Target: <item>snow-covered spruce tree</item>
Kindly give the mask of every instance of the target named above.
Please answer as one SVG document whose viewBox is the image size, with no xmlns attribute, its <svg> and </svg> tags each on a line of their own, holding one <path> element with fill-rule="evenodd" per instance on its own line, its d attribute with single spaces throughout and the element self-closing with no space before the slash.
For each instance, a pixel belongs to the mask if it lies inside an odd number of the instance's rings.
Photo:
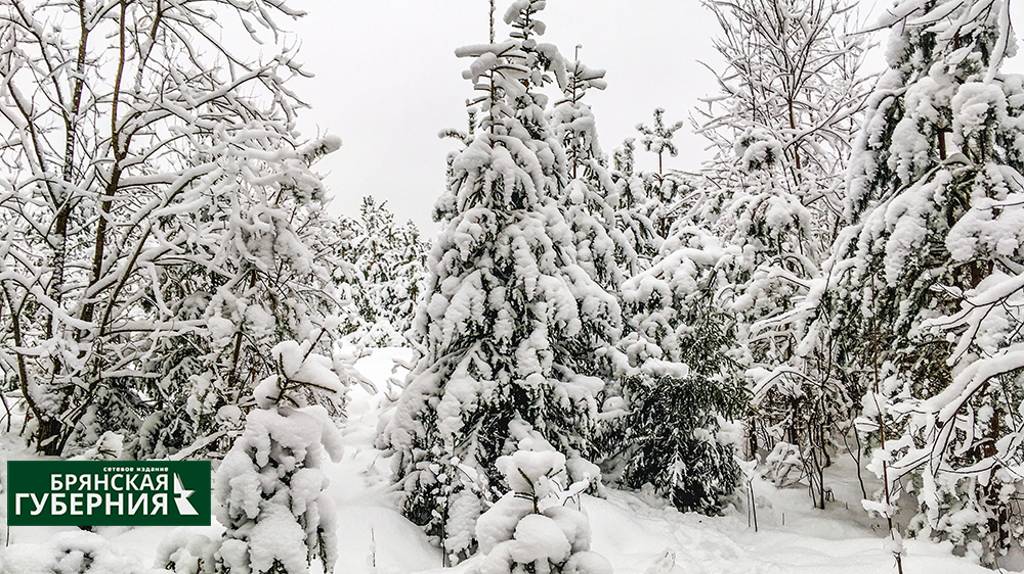
<svg viewBox="0 0 1024 574">
<path fill-rule="evenodd" d="M 564 198 L 566 217 L 574 235 L 578 261 L 581 267 L 611 293 L 616 293 L 625 278 L 639 271 L 639 259 L 629 237 L 620 230 L 616 220 L 617 190 L 607 165 L 607 160 L 598 142 L 595 119 L 592 110 L 585 100 L 588 91 L 605 89 L 604 71 L 591 69 L 579 60 L 577 46 L 577 59 L 567 68 L 566 83 L 562 91 L 562 99 L 555 104 L 550 120 L 552 130 L 561 140 L 565 150 L 570 179 Z"/>
<path fill-rule="evenodd" d="M 596 177 L 595 173 L 587 173 L 588 167 L 593 172 L 592 160 L 598 160 L 598 165 L 604 167 L 605 159 L 597 138 L 596 121 L 591 108 L 584 100 L 590 90 L 606 90 L 605 71 L 588 67 L 578 57 L 583 46 L 576 46 L 576 56 L 573 62 L 567 67 L 565 84 L 562 88 L 562 97 L 555 105 L 550 120 L 553 130 L 562 139 L 571 178 L 578 179 L 585 177 Z"/>
<path fill-rule="evenodd" d="M 218 520 L 226 529 L 217 546 L 213 564 L 204 563 L 203 567 L 213 572 L 228 574 L 306 574 L 312 570 L 330 572 L 337 557 L 337 536 L 333 503 L 326 491 L 329 481 L 322 468 L 328 456 L 337 462 L 342 452 L 340 438 L 333 421 L 321 405 L 307 406 L 308 392 L 342 393 L 344 375 L 328 357 L 315 353 L 310 345 L 287 341 L 275 346 L 270 357 L 277 366 L 277 373 L 260 382 L 254 393 L 257 407 L 247 415 L 244 431 L 216 470 L 214 492 L 218 502 Z M 193 553 L 169 552 L 164 548 L 170 566 L 175 567 L 176 561 L 192 559 Z"/>
<path fill-rule="evenodd" d="M 623 287 L 626 334 L 619 345 L 632 368 L 622 387 L 623 415 L 611 424 L 602 440 L 608 464 L 621 471 L 623 481 L 634 488 L 650 483 L 680 510 L 716 513 L 735 490 L 741 477 L 733 442 L 719 432 L 723 420 L 732 420 L 742 413 L 746 401 L 736 347 L 734 322 L 722 302 L 723 293 L 729 293 L 728 270 L 736 249 L 724 247 L 714 235 L 701 228 L 682 228 L 664 245 L 661 256 L 649 269 L 628 280 Z"/>
<path fill-rule="evenodd" d="M 889 68 L 876 85 L 852 161 L 846 209 L 850 224 L 839 234 L 828 269 L 829 281 L 817 305 L 819 315 L 809 329 L 813 336 L 831 329 L 837 348 L 837 374 L 853 393 L 863 394 L 860 430 L 869 435 L 875 450 L 871 467 L 883 480 L 883 501 L 865 504 L 892 521 L 894 501 L 906 491 L 916 495 L 918 515 L 911 521 L 910 532 L 950 541 L 959 552 L 970 552 L 989 565 L 1018 537 L 1009 500 L 1021 480 L 1015 469 L 1021 455 L 1015 432 L 1020 427 L 1020 363 L 1013 359 L 1014 335 L 1008 336 L 1014 306 L 1013 285 L 1000 280 L 1018 275 L 1023 262 L 1020 246 L 1021 94 L 1022 78 L 1001 73 L 1002 60 L 1015 52 L 1006 1 L 902 1 L 884 16 L 879 28 L 892 28 L 886 54 Z"/>
<path fill-rule="evenodd" d="M 174 452 L 239 417 L 235 403 L 273 367 L 265 362 L 271 347 L 283 339 L 304 339 L 338 311 L 336 302 L 304 243 L 316 230 L 324 189 L 310 164 L 338 146 L 331 137 L 304 144 L 294 132 L 295 113 L 302 105 L 287 85 L 288 77 L 303 73 L 289 54 L 258 61 L 232 53 L 234 47 L 215 40 L 213 7 L 196 0 L 177 2 L 27 2 L 4 2 L 0 31 L 1 127 L 10 143 L 0 151 L 2 165 L 0 290 L 4 308 L 0 368 L 24 395 L 37 448 L 51 455 L 90 447 L 107 430 L 139 438 L 139 445 L 125 445 L 138 455 Z M 235 18 L 256 39 L 280 31 L 273 18 L 301 16 L 286 3 L 256 1 L 219 15 L 221 25 Z"/>
<path fill-rule="evenodd" d="M 567 68 L 566 83 L 562 90 L 562 98 L 555 106 L 550 116 L 553 132 L 559 136 L 566 151 L 566 158 L 570 179 L 562 199 L 566 219 L 574 239 L 578 264 L 597 283 L 621 302 L 621 289 L 623 282 L 646 266 L 633 242 L 633 234 L 624 231 L 643 233 L 642 229 L 628 207 L 620 208 L 620 187 L 614 180 L 598 141 L 594 114 L 585 100 L 588 90 L 605 88 L 604 71 L 591 69 L 578 60 L 581 46 L 577 46 L 576 60 Z M 595 357 L 587 374 L 599 376 L 606 381 L 616 380 L 626 369 L 623 359 L 616 354 Z M 605 400 L 618 394 L 617 385 L 611 385 L 601 397 Z"/>
<path fill-rule="evenodd" d="M 619 148 L 614 151 L 611 175 L 615 187 L 616 199 L 614 203 L 616 225 L 636 254 L 637 268 L 630 275 L 647 268 L 658 253 L 663 238 L 659 236 L 651 217 L 652 208 L 649 191 L 642 174 L 636 167 L 635 146 L 635 139 L 627 138 Z"/>
<path fill-rule="evenodd" d="M 683 126 L 683 122 L 676 122 L 670 125 L 665 122 L 665 110 L 657 107 L 653 113 L 652 125 L 638 124 L 636 128 L 640 135 L 640 143 L 646 151 L 654 154 L 657 160 L 657 172 L 642 172 L 641 177 L 646 189 L 647 201 L 647 213 L 659 238 L 667 238 L 671 233 L 671 229 L 677 217 L 678 204 L 693 191 L 693 183 L 690 177 L 685 174 L 665 168 L 665 156 L 675 157 L 679 154 L 675 141 L 676 134 Z"/>
<path fill-rule="evenodd" d="M 863 81 L 857 76 L 863 49 L 848 36 L 852 10 L 845 1 L 741 0 L 735 3 L 709 0 L 704 3 L 714 13 L 721 29 L 714 46 L 728 65 L 715 73 L 721 89 L 693 119 L 715 154 L 702 168 L 703 182 L 687 218 L 707 223 L 729 244 L 740 248 L 731 279 L 737 289 L 729 308 L 737 320 L 737 343 L 749 352 L 748 376 L 755 391 L 749 435 L 752 454 L 778 449 L 799 452 L 815 506 L 825 506 L 824 467 L 830 465 L 836 439 L 849 431 L 853 402 L 829 374 L 830 361 L 819 354 L 801 355 L 798 347 L 802 326 L 793 310 L 819 276 L 819 263 L 835 235 L 851 138 L 864 98 Z"/>
<path fill-rule="evenodd" d="M 653 123 L 649 126 L 641 123 L 637 125 L 637 130 L 641 135 L 641 142 L 646 151 L 653 153 L 657 159 L 657 175 L 662 176 L 667 172 L 664 166 L 664 158 L 665 154 L 675 158 L 678 154 L 678 149 L 674 142 L 675 135 L 683 126 L 683 122 L 676 122 L 671 125 L 667 125 L 664 118 L 665 110 L 661 108 L 656 108 L 653 113 Z"/>
<path fill-rule="evenodd" d="M 722 429 L 723 422 L 738 418 L 745 412 L 747 396 L 736 381 L 723 376 L 722 355 L 711 355 L 705 364 L 696 356 L 690 364 L 700 364 L 700 369 L 659 376 L 635 375 L 623 382 L 623 394 L 631 409 L 622 428 L 622 443 L 628 446 L 628 455 L 622 476 L 623 482 L 636 490 L 650 484 L 680 511 L 715 515 L 721 511 L 737 488 L 743 476 L 737 457 L 737 440 Z M 718 325 L 706 324 L 695 328 L 694 336 L 721 342 L 722 333 L 714 330 Z"/>
<path fill-rule="evenodd" d="M 521 572 L 538 572 L 574 574 L 611 574 L 613 570 L 606 558 L 590 549 L 590 524 L 579 503 L 579 496 L 589 485 L 588 477 L 576 478 L 567 464 L 566 456 L 534 433 L 521 432 L 515 453 L 501 457 L 495 462 L 510 490 L 481 515 L 476 525 L 476 534 L 483 557 L 474 574 L 515 574 Z M 523 427 L 520 420 L 515 426 Z"/>
<path fill-rule="evenodd" d="M 379 202 L 372 197 L 366 196 L 362 201 L 356 225 L 358 230 L 353 242 L 354 256 L 354 265 L 359 274 L 359 282 L 356 286 L 355 299 L 363 324 L 365 343 L 378 344 L 389 338 L 385 332 L 389 327 L 386 316 L 388 307 L 390 281 L 394 262 L 390 259 L 396 243 L 396 228 L 393 215 L 384 202 Z"/>
<path fill-rule="evenodd" d="M 394 257 L 395 265 L 395 272 L 391 287 L 391 291 L 393 298 L 391 302 L 392 328 L 399 336 L 391 338 L 390 345 L 406 345 L 406 335 L 412 325 L 426 272 L 425 268 L 427 256 L 431 245 L 429 240 L 424 238 L 419 228 L 413 221 L 410 220 L 399 226 Z"/>
<path fill-rule="evenodd" d="M 509 422 L 521 417 L 562 452 L 587 451 L 602 380 L 588 374 L 619 332 L 620 312 L 615 297 L 607 293 L 577 264 L 572 234 L 559 203 L 568 174 L 562 145 L 547 125 L 546 98 L 538 91 L 553 75 L 564 80 L 564 66 L 556 49 L 535 39 L 543 27 L 537 13 L 544 1 L 514 2 L 504 18 L 514 29 L 508 41 L 459 48 L 458 56 L 474 58 L 466 75 L 483 94 L 471 104 L 482 106 L 481 123 L 468 146 L 449 162 L 449 187 L 436 204 L 445 225 L 428 257 L 428 274 L 411 335 L 417 358 L 399 399 L 382 420 L 378 446 L 394 454 L 396 478 L 402 485 L 404 512 L 444 546 L 446 559 L 457 560 L 473 551 L 472 525 L 484 502 L 493 499 L 502 480 L 494 462 L 516 448 L 509 440 Z"/>
</svg>

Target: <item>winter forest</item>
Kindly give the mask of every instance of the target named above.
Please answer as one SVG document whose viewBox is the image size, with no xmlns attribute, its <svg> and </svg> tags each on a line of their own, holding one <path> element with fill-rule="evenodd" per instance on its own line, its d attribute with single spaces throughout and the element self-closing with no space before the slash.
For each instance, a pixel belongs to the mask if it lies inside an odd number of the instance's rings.
<svg viewBox="0 0 1024 574">
<path fill-rule="evenodd" d="M 0 527 L 0 574 L 480 574 L 969 573 L 1024 571 L 1024 87 L 1010 0 L 684 0 L 715 25 L 704 31 L 716 56 L 702 64 L 700 103 L 627 110 L 636 129 L 620 142 L 603 139 L 594 97 L 615 89 L 616 70 L 587 59 L 589 47 L 551 41 L 544 10 L 564 0 L 474 0 L 470 45 L 449 44 L 445 52 L 406 47 L 461 76 L 464 121 L 441 131 L 448 157 L 428 157 L 444 185 L 419 186 L 433 201 L 430 226 L 405 219 L 392 199 L 326 183 L 331 158 L 347 154 L 344 125 L 304 133 L 304 79 L 333 73 L 304 67 L 301 42 L 282 40 L 301 18 L 321 18 L 327 3 L 295 0 L 0 0 L 0 455 L 3 460 L 212 460 L 213 524 L 204 527 Z M 650 54 L 663 67 L 692 55 Z M 700 159 L 679 152 L 685 144 L 706 150 Z M 380 63 L 400 71 L 416 61 Z M 372 89 L 352 77 L 347 90 Z"/>
</svg>

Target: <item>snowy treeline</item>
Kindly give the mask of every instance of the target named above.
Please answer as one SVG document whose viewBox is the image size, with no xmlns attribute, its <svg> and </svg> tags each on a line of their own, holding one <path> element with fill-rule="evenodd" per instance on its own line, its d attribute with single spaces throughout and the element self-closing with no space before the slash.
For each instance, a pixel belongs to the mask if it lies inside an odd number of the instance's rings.
<svg viewBox="0 0 1024 574">
<path fill-rule="evenodd" d="M 178 536 L 164 542 L 157 567 L 179 572 L 284 573 L 330 570 L 338 554 L 324 464 L 339 457 L 347 385 L 367 383 L 352 368 L 361 346 L 410 346 L 415 356 L 382 415 L 376 446 L 391 459 L 398 505 L 442 549 L 447 565 L 480 554 L 475 571 L 490 574 L 522 572 L 609 573 L 609 562 L 593 551 L 580 493 L 601 496 L 608 485 L 654 492 L 681 510 L 715 514 L 747 503 L 739 491 L 757 473 L 783 486 L 807 487 L 810 506 L 827 507 L 837 459 L 852 456 L 867 510 L 885 518 L 897 568 L 902 569 L 904 535 L 932 537 L 990 566 L 1024 541 L 1024 520 L 1013 510 L 1023 486 L 1021 307 L 1024 302 L 1024 77 L 1003 73 L 1001 63 L 1016 50 L 1006 0 L 899 0 L 867 25 L 846 0 L 703 0 L 720 25 L 713 44 L 725 64 L 710 75 L 716 87 L 684 123 L 660 107 L 614 150 L 602 146 L 590 96 L 609 87 L 605 72 L 545 41 L 544 0 L 509 0 L 500 14 L 492 0 L 488 41 L 456 49 L 470 93 L 467 128 L 442 133 L 454 143 L 434 212 L 439 228 L 432 240 L 370 196 L 354 216 L 332 216 L 317 162 L 340 147 L 337 137 L 302 138 L 294 126 L 303 104 L 288 81 L 305 73 L 291 51 L 265 55 L 283 20 L 303 15 L 286 1 L 0 0 L 0 255 L 0 361 L 7 419 L 23 411 L 21 435 L 45 455 L 117 458 L 209 457 L 219 459 L 215 480 L 221 537 Z M 55 561 L 96 554 L 113 564 L 122 559 L 86 535 L 54 542 Z M 874 77 L 863 68 L 871 31 L 883 31 L 886 70 Z M 679 155 L 678 140 L 701 137 L 713 154 L 701 166 Z M 213 22 L 236 27 L 245 41 L 221 41 Z M 861 472 L 875 472 L 882 486 L 873 493 Z"/>
<path fill-rule="evenodd" d="M 355 313 L 349 316 L 353 322 L 346 328 L 352 331 L 346 338 L 356 344 L 365 347 L 406 346 L 405 334 L 411 326 L 415 303 L 419 297 L 419 285 L 424 275 L 426 258 L 429 244 L 412 221 L 396 224 L 394 215 L 385 204 L 368 196 L 363 198 L 358 217 L 338 216 L 327 222 L 331 229 L 329 251 L 333 264 L 332 273 L 333 281 L 345 294 L 345 298 L 354 304 Z"/>
</svg>

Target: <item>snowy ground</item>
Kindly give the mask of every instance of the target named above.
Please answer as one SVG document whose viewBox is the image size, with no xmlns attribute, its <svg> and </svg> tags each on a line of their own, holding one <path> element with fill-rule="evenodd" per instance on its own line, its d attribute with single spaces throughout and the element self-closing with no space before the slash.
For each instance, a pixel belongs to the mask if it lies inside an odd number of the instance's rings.
<svg viewBox="0 0 1024 574">
<path fill-rule="evenodd" d="M 878 527 L 859 510 L 857 485 L 835 485 L 837 500 L 827 511 L 812 510 L 804 490 L 777 491 L 764 483 L 754 487 L 759 501 L 758 517 L 759 531 L 755 533 L 744 514 L 715 518 L 679 513 L 654 499 L 637 493 L 610 490 L 607 499 L 587 498 L 583 501 L 594 531 L 593 549 L 607 556 L 619 574 L 780 574 L 788 573 L 857 574 L 894 571 L 891 557 L 885 552 Z M 342 461 L 331 466 L 331 492 L 338 506 L 340 557 L 335 574 L 471 573 L 473 559 L 453 569 L 442 569 L 440 553 L 429 544 L 418 528 L 405 520 L 395 509 L 386 476 L 386 463 L 372 446 L 381 395 L 371 395 L 358 388 L 352 391 L 348 422 L 343 430 L 346 451 Z M 948 547 L 911 540 L 905 564 L 906 574 L 982 574 L 990 571 L 950 555 Z M 149 527 L 143 528 L 103 528 L 98 531 L 147 563 L 152 563 L 158 542 L 171 532 L 172 528 Z M 391 373 L 392 358 L 406 356 L 403 350 L 385 348 L 358 363 L 361 372 L 382 386 Z M 15 527 L 9 534 L 10 542 L 42 542 L 59 528 Z M 0 437 L 0 451 L 13 458 L 30 457 L 13 437 Z"/>
</svg>

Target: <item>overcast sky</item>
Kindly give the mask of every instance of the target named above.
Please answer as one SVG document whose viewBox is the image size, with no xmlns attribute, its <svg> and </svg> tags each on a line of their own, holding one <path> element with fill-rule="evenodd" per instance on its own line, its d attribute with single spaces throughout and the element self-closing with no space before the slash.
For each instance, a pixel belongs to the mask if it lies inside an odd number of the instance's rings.
<svg viewBox="0 0 1024 574">
<path fill-rule="evenodd" d="M 313 108 L 305 112 L 300 126 L 310 135 L 327 131 L 343 138 L 343 148 L 320 164 L 335 198 L 331 210 L 355 214 L 361 196 L 369 194 L 386 200 L 400 219 L 412 219 L 432 236 L 431 206 L 444 187 L 444 157 L 454 144 L 436 137 L 440 129 L 465 126 L 464 100 L 472 91 L 460 72 L 468 65 L 454 56 L 456 46 L 487 41 L 487 0 L 300 0 L 293 3 L 310 14 L 289 26 L 301 40 L 300 58 L 316 78 L 298 82 L 296 88 Z M 607 69 L 608 89 L 591 97 L 602 145 L 607 153 L 632 134 L 636 123 L 647 120 L 655 107 L 666 107 L 669 120 L 685 119 L 700 98 L 715 90 L 710 73 L 697 60 L 715 61 L 710 39 L 717 33 L 717 24 L 697 0 L 551 0 L 543 18 L 549 28 L 544 40 L 556 43 L 568 56 L 576 44 L 583 44 L 583 60 L 592 67 Z M 703 140 L 687 132 L 679 139 L 680 155 L 671 166 L 682 168 L 695 168 L 703 156 Z M 1024 2 L 1013 3 L 1014 22 L 1024 21 Z M 865 12 L 875 6 L 876 0 L 863 0 Z M 498 0 L 499 19 L 508 0 Z"/>
</svg>

